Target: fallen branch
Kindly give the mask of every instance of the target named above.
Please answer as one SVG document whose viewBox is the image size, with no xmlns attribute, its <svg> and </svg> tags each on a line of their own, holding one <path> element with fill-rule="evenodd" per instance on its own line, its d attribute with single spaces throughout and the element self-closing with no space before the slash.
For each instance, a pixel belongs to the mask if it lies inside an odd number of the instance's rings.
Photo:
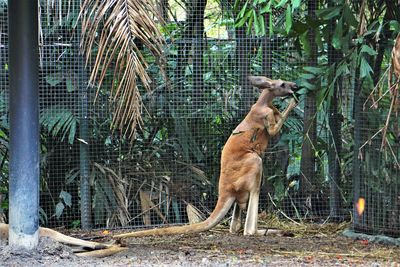
<svg viewBox="0 0 400 267">
<path fill-rule="evenodd" d="M 293 223 L 297 225 L 301 225 L 301 224 L 297 222 L 292 219 L 287 215 L 280 209 L 278 208 L 276 204 L 273 200 L 269 192 L 268 195 L 271 201 L 274 206 L 282 215 Z"/>
</svg>

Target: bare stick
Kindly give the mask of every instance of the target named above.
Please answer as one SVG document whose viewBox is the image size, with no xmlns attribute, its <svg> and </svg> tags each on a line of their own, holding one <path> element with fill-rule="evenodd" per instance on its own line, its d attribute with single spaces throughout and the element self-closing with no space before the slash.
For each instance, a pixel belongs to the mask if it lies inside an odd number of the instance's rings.
<svg viewBox="0 0 400 267">
<path fill-rule="evenodd" d="M 393 157 L 399 169 L 400 169 L 400 165 L 394 152 L 392 148 L 392 147 L 387 139 L 387 136 L 386 138 L 386 143 L 387 143 Z"/>
<path fill-rule="evenodd" d="M 271 201 L 275 208 L 277 208 L 278 211 L 286 218 L 293 223 L 300 226 L 301 224 L 297 222 L 292 219 L 287 215 L 280 209 L 278 208 L 276 204 L 273 200 L 269 192 L 268 195 Z"/>
<path fill-rule="evenodd" d="M 361 151 L 361 149 L 373 139 L 384 129 L 382 128 L 378 131 L 370 138 L 359 148 L 359 151 Z"/>
</svg>

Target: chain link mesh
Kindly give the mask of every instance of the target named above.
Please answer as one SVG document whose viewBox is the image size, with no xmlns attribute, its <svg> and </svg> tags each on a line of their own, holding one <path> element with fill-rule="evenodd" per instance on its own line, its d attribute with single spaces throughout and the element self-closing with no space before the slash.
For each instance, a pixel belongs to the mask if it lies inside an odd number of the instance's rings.
<svg viewBox="0 0 400 267">
<path fill-rule="evenodd" d="M 40 2 L 40 78 L 41 168 L 41 223 L 52 227 L 115 228 L 187 223 L 194 214 L 208 215 L 216 203 L 221 150 L 230 133 L 246 114 L 259 92 L 250 85 L 246 77 L 250 75 L 264 75 L 274 79 L 298 81 L 297 73 L 305 66 L 313 64 L 308 57 L 300 53 L 296 42 L 278 35 L 263 37 L 249 37 L 244 26 L 235 28 L 235 14 L 230 1 L 187 1 L 159 1 L 158 5 L 166 23 L 165 27 L 169 34 L 165 49 L 167 81 L 165 80 L 151 55 L 143 48 L 144 54 L 150 61 L 148 72 L 153 79 L 151 94 L 141 88 L 143 103 L 143 126 L 132 143 L 120 131 L 111 129 L 113 103 L 110 99 L 111 73 L 106 75 L 106 81 L 99 90 L 88 84 L 89 71 L 85 59 L 79 51 L 80 27 L 74 28 L 80 11 L 80 0 L 54 1 L 52 7 Z M 321 103 L 315 116 L 317 144 L 314 144 L 316 163 L 311 167 L 317 175 L 311 179 L 301 173 L 305 104 L 301 102 L 286 123 L 279 138 L 272 139 L 264 158 L 264 179 L 261 190 L 260 210 L 297 221 L 323 222 L 333 217 L 344 220 L 354 216 L 354 229 L 370 233 L 382 233 L 398 237 L 400 229 L 399 142 L 381 151 L 379 138 L 373 138 L 387 114 L 387 110 L 361 108 L 368 96 L 349 90 L 358 84 L 357 73 L 353 72 L 337 84 L 336 110 L 329 109 Z M 7 4 L 0 0 L 0 149 L 1 159 L 0 202 L 6 211 L 8 164 L 8 73 Z M 339 60 L 339 56 L 326 47 L 315 47 L 320 61 Z M 359 205 L 360 197 L 366 200 L 365 214 L 361 217 L 351 211 L 353 204 Z M 287 101 L 277 100 L 276 104 L 282 111 Z M 395 127 L 399 120 L 394 114 L 391 127 Z M 333 132 L 340 135 L 340 139 L 332 139 Z"/>
</svg>

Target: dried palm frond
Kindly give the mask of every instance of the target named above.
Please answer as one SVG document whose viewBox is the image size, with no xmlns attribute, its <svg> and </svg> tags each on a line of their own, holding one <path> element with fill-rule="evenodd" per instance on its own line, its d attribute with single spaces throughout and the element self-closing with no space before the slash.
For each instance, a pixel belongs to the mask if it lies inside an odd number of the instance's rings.
<svg viewBox="0 0 400 267">
<path fill-rule="evenodd" d="M 189 203 L 188 202 L 186 208 L 189 224 L 191 224 L 198 223 L 204 220 L 204 217 L 200 210 L 198 209 L 194 206 Z"/>
<path fill-rule="evenodd" d="M 100 88 L 108 71 L 112 66 L 113 78 L 111 87 L 111 100 L 116 103 L 112 125 L 115 128 L 123 129 L 124 134 L 128 134 L 130 138 L 134 137 L 137 126 L 141 125 L 142 100 L 137 85 L 139 79 L 145 88 L 150 91 L 150 78 L 146 71 L 147 63 L 138 47 L 138 43 L 142 44 L 158 59 L 162 59 L 162 48 L 164 41 L 162 34 L 158 28 L 157 21 L 161 21 L 156 8 L 152 0 L 106 0 L 102 1 L 94 0 L 84 0 L 81 11 L 82 25 L 82 34 L 81 49 L 87 54 L 87 64 L 91 59 L 91 55 L 96 47 L 97 54 L 93 64 L 89 83 L 96 84 Z M 162 70 L 162 64 L 160 60 L 159 64 Z"/>
<path fill-rule="evenodd" d="M 104 176 L 104 180 L 108 182 L 107 186 L 112 193 L 107 195 L 108 198 L 112 198 L 112 203 L 115 203 L 116 207 L 109 207 L 109 210 L 112 210 L 113 219 L 109 221 L 108 226 L 113 226 L 114 218 L 118 219 L 119 225 L 126 226 L 130 220 L 129 205 L 129 201 L 130 197 L 129 192 L 129 184 L 126 180 L 126 178 L 121 176 L 116 173 L 110 168 L 101 164 L 94 162 L 94 167 L 100 171 Z"/>
<path fill-rule="evenodd" d="M 151 199 L 150 193 L 140 190 L 140 196 L 141 206 L 142 212 L 144 225 L 151 225 L 151 221 L 150 212 L 152 210 L 154 210 L 157 214 L 163 221 L 164 223 L 168 223 L 167 219 L 166 218 L 162 213 L 158 207 Z"/>
<path fill-rule="evenodd" d="M 151 225 L 151 219 L 150 212 L 149 212 L 151 208 L 150 199 L 149 197 L 144 191 L 140 190 L 140 197 L 141 207 L 143 215 L 143 224 L 147 226 L 150 225 Z"/>
</svg>

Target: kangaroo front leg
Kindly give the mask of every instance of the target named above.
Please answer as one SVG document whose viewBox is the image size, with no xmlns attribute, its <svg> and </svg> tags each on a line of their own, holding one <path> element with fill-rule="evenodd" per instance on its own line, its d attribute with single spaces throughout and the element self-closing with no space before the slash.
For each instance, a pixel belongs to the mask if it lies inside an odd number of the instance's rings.
<svg viewBox="0 0 400 267">
<path fill-rule="evenodd" d="M 280 130 L 283 124 L 283 119 L 281 118 L 278 120 L 277 121 L 274 113 L 271 109 L 267 114 L 264 120 L 264 124 L 267 131 L 270 136 L 275 136 Z"/>
<path fill-rule="evenodd" d="M 273 110 L 269 110 L 267 113 L 264 124 L 266 128 L 268 133 L 270 136 L 274 136 L 279 133 L 279 132 L 287 118 L 290 112 L 297 104 L 295 100 L 293 99 L 285 110 L 281 116 L 282 117 L 278 120 L 277 121 Z"/>
<path fill-rule="evenodd" d="M 282 115 L 278 109 L 274 106 L 272 106 L 273 112 L 274 110 L 274 114 L 276 121 L 277 121 L 282 118 Z"/>
<path fill-rule="evenodd" d="M 294 99 L 292 99 L 289 103 L 287 107 L 283 113 L 282 116 L 282 118 L 286 119 L 291 111 L 292 110 L 297 106 L 297 101 Z"/>
</svg>

